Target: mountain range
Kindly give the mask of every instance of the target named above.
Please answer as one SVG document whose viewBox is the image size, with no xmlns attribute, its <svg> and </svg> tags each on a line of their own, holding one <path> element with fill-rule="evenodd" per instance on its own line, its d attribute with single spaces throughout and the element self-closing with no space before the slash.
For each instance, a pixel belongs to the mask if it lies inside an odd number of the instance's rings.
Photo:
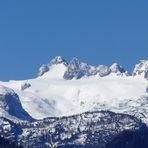
<svg viewBox="0 0 148 148">
<path fill-rule="evenodd" d="M 33 148 L 72 147 L 94 147 L 101 148 L 110 147 L 116 143 L 115 140 L 119 141 L 117 137 L 122 137 L 126 135 L 131 136 L 131 131 L 133 136 L 146 132 L 147 134 L 148 116 L 148 60 L 141 60 L 135 67 L 131 74 L 119 64 L 115 63 L 109 67 L 104 65 L 93 66 L 80 61 L 76 58 L 74 58 L 69 62 L 59 56 L 57 56 L 48 63 L 41 66 L 36 77 L 32 79 L 16 81 L 17 80 L 11 80 L 7 82 L 0 81 L 0 135 L 12 142 L 15 142 L 27 148 Z"/>
</svg>

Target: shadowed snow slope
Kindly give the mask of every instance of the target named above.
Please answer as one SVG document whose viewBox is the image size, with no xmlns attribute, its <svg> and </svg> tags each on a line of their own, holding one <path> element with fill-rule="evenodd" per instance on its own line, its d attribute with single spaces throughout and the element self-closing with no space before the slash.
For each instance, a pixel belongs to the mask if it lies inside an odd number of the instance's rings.
<svg viewBox="0 0 148 148">
<path fill-rule="evenodd" d="M 17 119 L 26 120 L 30 120 L 32 119 L 30 115 L 29 117 L 29 114 L 23 109 L 20 101 L 18 96 L 12 89 L 4 87 L 5 86 L 0 86 L 0 115 L 11 119 Z"/>
</svg>

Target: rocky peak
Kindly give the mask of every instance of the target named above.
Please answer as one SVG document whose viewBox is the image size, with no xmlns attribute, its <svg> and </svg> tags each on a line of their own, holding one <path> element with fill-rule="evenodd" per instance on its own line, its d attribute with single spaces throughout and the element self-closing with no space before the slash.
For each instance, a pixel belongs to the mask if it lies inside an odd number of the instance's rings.
<svg viewBox="0 0 148 148">
<path fill-rule="evenodd" d="M 67 67 L 64 69 L 66 69 L 63 75 L 63 78 L 67 80 L 70 80 L 74 78 L 77 79 L 81 79 L 79 78 L 86 77 L 96 75 L 100 75 L 98 76 L 103 77 L 109 75 L 111 73 L 115 73 L 117 75 L 121 76 L 126 75 L 124 76 L 129 76 L 129 74 L 123 67 L 116 63 L 115 63 L 109 67 L 108 67 L 104 65 L 100 65 L 96 67 L 94 66 L 89 65 L 86 63 L 81 62 L 76 58 L 74 57 L 69 63 L 64 59 L 60 56 L 57 56 L 51 60 L 48 64 L 43 64 L 40 68 L 38 74 L 38 76 L 42 76 L 45 73 L 51 70 L 52 67 L 59 64 L 62 64 Z M 148 76 L 148 72 L 145 72 L 145 78 L 147 78 Z M 145 67 L 148 67 L 148 64 L 145 64 Z M 140 67 L 138 66 L 137 66 L 138 68 Z M 147 69 L 148 69 L 148 68 L 144 68 Z"/>
<path fill-rule="evenodd" d="M 111 70 L 111 72 L 116 73 L 124 73 L 125 72 L 124 68 L 121 67 L 123 66 L 118 65 L 120 64 L 115 63 L 113 64 L 112 64 L 110 68 Z"/>
<path fill-rule="evenodd" d="M 74 79 L 79 79 L 86 76 L 87 78 L 87 76 L 96 75 L 97 72 L 95 67 L 79 61 L 77 58 L 73 58 L 70 62 L 68 66 L 67 70 L 64 75 L 64 79 L 71 79 L 76 78 Z"/>
<path fill-rule="evenodd" d="M 111 71 L 110 68 L 104 65 L 100 65 L 97 67 L 97 71 L 100 77 L 103 77 L 109 75 Z"/>
<path fill-rule="evenodd" d="M 67 68 L 67 70 L 64 75 L 63 78 L 67 80 L 70 80 L 74 78 L 77 79 L 79 79 L 84 76 L 84 74 L 82 70 L 81 69 L 80 62 L 77 58 L 73 58 L 70 62 Z"/>
<path fill-rule="evenodd" d="M 48 64 L 43 64 L 39 69 L 38 76 L 40 76 L 45 75 L 43 74 L 49 71 L 51 66 L 61 64 L 63 63 L 66 67 L 68 65 L 67 61 L 60 56 L 57 56 L 51 60 Z"/>
<path fill-rule="evenodd" d="M 141 60 L 140 63 L 136 64 L 133 72 L 133 76 L 139 75 L 143 75 L 144 77 L 144 78 L 148 79 L 148 60 Z"/>
<path fill-rule="evenodd" d="M 75 57 L 70 61 L 69 66 L 71 69 L 76 70 L 80 69 L 80 61 L 76 58 Z"/>
<path fill-rule="evenodd" d="M 57 56 L 51 60 L 49 64 L 49 66 L 54 65 L 60 64 L 63 63 L 64 65 L 68 65 L 66 60 L 64 59 L 60 56 Z"/>
<path fill-rule="evenodd" d="M 43 64 L 39 69 L 38 76 L 41 76 L 45 73 L 49 71 L 49 69 L 48 65 Z"/>
</svg>

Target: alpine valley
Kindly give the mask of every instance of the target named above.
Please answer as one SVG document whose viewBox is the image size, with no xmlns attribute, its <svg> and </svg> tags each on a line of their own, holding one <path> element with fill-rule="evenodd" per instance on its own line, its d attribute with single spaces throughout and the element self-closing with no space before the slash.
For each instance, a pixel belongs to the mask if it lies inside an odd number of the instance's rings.
<svg viewBox="0 0 148 148">
<path fill-rule="evenodd" d="M 131 74 L 120 65 L 116 63 L 113 64 L 109 67 L 104 65 L 92 66 L 82 62 L 75 58 L 68 62 L 60 56 L 57 56 L 48 63 L 41 66 L 36 78 L 32 79 L 17 81 L 12 80 L 5 82 L 0 81 L 0 136 L 10 142 L 25 148 L 148 148 L 148 60 L 141 60 L 135 67 Z"/>
</svg>

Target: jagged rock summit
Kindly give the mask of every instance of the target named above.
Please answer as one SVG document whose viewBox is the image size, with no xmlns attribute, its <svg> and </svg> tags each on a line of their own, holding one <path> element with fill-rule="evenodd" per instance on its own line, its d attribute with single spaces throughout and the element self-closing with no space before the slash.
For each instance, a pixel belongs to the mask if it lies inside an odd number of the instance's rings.
<svg viewBox="0 0 148 148">
<path fill-rule="evenodd" d="M 95 70 L 95 68 L 85 63 L 80 62 L 77 58 L 73 58 L 68 65 L 67 70 L 64 75 L 63 78 L 67 80 L 70 80 L 74 78 L 77 79 L 79 79 L 83 77 L 93 75 L 93 73 Z"/>
<path fill-rule="evenodd" d="M 116 73 L 118 75 L 124 75 L 128 76 L 129 74 L 127 73 L 129 72 L 125 70 L 122 66 L 117 63 L 113 63 L 115 64 L 112 64 L 110 68 L 111 72 L 112 73 Z"/>
<path fill-rule="evenodd" d="M 148 60 L 141 60 L 140 63 L 136 64 L 133 72 L 133 76 L 141 76 L 141 75 L 146 79 L 148 79 Z"/>
<path fill-rule="evenodd" d="M 38 74 L 38 76 L 42 76 L 43 75 L 47 72 L 50 71 L 51 67 L 54 65 L 62 64 L 66 66 L 68 65 L 67 61 L 60 56 L 57 56 L 51 60 L 48 64 L 43 64 L 40 68 Z"/>
<path fill-rule="evenodd" d="M 63 63 L 61 64 L 68 65 L 67 61 L 60 56 L 57 56 L 51 60 L 49 64 L 49 66 L 51 66 L 55 64 L 55 65 L 59 64 Z"/>
<path fill-rule="evenodd" d="M 96 66 L 89 65 L 86 63 L 79 61 L 80 60 L 74 57 L 69 63 L 63 58 L 59 56 L 57 56 L 51 60 L 48 64 L 43 64 L 40 68 L 38 74 L 38 76 L 41 76 L 48 72 L 50 72 L 54 65 L 56 68 L 58 65 L 62 65 L 66 67 L 65 68 L 63 72 L 64 73 L 61 77 L 67 80 L 76 79 L 80 79 L 84 77 L 95 76 L 95 75 L 98 76 L 102 77 L 107 76 L 111 74 L 117 75 L 120 76 L 127 76 L 129 75 L 128 71 L 126 71 L 123 67 L 116 63 L 115 63 L 109 67 L 104 65 L 100 65 Z"/>
</svg>

